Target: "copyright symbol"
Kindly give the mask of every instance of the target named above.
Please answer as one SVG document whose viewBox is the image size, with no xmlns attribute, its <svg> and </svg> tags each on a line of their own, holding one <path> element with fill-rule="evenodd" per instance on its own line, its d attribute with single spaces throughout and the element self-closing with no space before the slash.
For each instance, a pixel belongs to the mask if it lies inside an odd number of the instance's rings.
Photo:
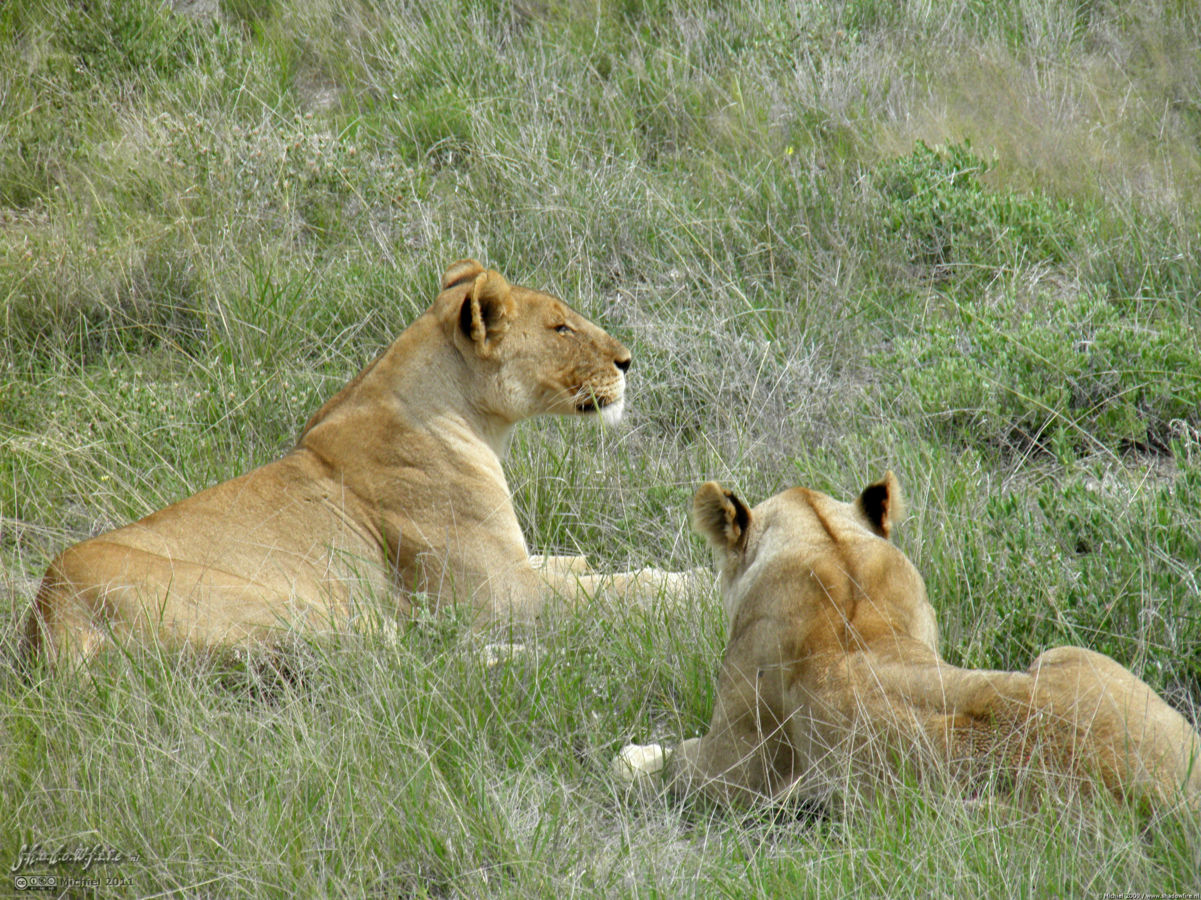
<svg viewBox="0 0 1201 900">
<path fill-rule="evenodd" d="M 28 885 L 28 880 L 26 876 L 15 876 L 14 881 L 14 887 L 19 891 L 25 890 Z"/>
</svg>

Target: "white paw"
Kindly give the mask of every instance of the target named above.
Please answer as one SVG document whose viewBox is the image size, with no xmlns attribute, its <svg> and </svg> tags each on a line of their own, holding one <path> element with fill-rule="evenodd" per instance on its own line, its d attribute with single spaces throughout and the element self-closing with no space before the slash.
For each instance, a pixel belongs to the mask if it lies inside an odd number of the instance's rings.
<svg viewBox="0 0 1201 900">
<path fill-rule="evenodd" d="M 631 783 L 662 771 L 666 762 L 666 753 L 659 743 L 645 745 L 629 744 L 623 747 L 611 765 L 611 773 L 616 779 Z"/>
</svg>

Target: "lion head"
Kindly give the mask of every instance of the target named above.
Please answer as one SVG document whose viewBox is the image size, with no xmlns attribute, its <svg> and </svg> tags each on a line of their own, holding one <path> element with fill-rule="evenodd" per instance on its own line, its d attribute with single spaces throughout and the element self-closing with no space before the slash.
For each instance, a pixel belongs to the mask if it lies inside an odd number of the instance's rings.
<svg viewBox="0 0 1201 900">
<path fill-rule="evenodd" d="M 701 486 L 693 501 L 693 526 L 714 547 L 726 610 L 731 621 L 749 598 L 787 594 L 809 598 L 816 604 L 814 622 L 822 622 L 844 635 L 848 629 L 901 626 L 907 634 L 934 649 L 938 638 L 934 614 L 928 602 L 922 578 L 905 554 L 889 540 L 894 522 L 903 515 L 903 502 L 897 479 L 890 471 L 882 480 L 865 488 L 853 502 L 843 502 L 803 486 L 782 492 L 750 508 L 731 491 L 712 481 Z M 887 610 L 887 616 L 874 614 L 872 609 Z"/>
<path fill-rule="evenodd" d="M 510 284 L 497 271 L 486 270 L 471 258 L 453 264 L 444 275 L 438 306 L 445 331 L 481 386 L 479 401 L 492 413 L 512 422 L 538 414 L 599 415 L 604 422 L 615 423 L 623 412 L 626 374 L 632 360 L 629 352 L 621 343 L 550 294 Z"/>
</svg>

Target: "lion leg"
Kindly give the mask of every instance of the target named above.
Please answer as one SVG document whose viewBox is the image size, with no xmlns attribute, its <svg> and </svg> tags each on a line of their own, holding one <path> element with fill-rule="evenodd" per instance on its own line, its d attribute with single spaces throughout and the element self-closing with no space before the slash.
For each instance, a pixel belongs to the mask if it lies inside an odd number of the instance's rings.
<svg viewBox="0 0 1201 900">
<path fill-rule="evenodd" d="M 631 743 L 622 748 L 611 764 L 611 773 L 615 779 L 634 785 L 642 785 L 649 784 L 652 776 L 662 772 L 671 752 L 658 743 L 642 745 Z"/>
<path fill-rule="evenodd" d="M 552 573 L 556 576 L 561 577 L 589 574 L 593 572 L 586 556 L 580 555 L 531 555 L 529 559 L 532 566 L 542 574 Z"/>
<path fill-rule="evenodd" d="M 772 777 L 765 764 L 763 743 L 716 740 L 711 732 L 704 737 L 687 739 L 672 749 L 657 743 L 644 745 L 626 744 L 611 763 L 611 772 L 617 780 L 645 789 L 653 784 L 655 776 L 661 777 L 670 793 L 682 799 L 700 793 L 723 804 L 745 806 L 764 801 L 783 801 L 791 798 L 797 783 L 795 779 L 778 780 Z"/>
<path fill-rule="evenodd" d="M 698 792 L 704 792 L 707 787 L 712 794 L 712 786 L 720 784 L 724 786 L 736 785 L 746 788 L 749 780 L 735 767 L 731 768 L 721 765 L 713 765 L 716 761 L 712 746 L 706 747 L 705 737 L 685 739 L 665 760 L 666 775 L 670 792 L 677 796 L 686 797 Z M 724 799 L 724 790 L 718 799 Z"/>
<path fill-rule="evenodd" d="M 625 747 L 613 765 L 614 773 L 632 783 L 644 783 L 647 778 L 661 771 L 670 792 L 682 798 L 699 792 L 723 804 L 745 806 L 784 797 L 795 787 L 795 755 L 782 725 L 764 702 L 762 688 L 771 686 L 758 677 L 758 671 L 745 672 L 727 663 L 720 676 L 714 711 L 709 728 L 702 737 L 686 740 L 669 752 L 653 745 Z"/>
<path fill-rule="evenodd" d="M 675 599 L 712 583 L 713 577 L 708 569 L 699 567 L 688 571 L 676 572 L 650 568 L 604 576 L 609 581 L 609 589 L 623 598 L 668 598 Z"/>
<path fill-rule="evenodd" d="M 574 604 L 587 603 L 599 598 L 614 599 L 626 604 L 646 608 L 660 601 L 678 601 L 711 582 L 712 576 L 708 569 L 699 568 L 683 572 L 674 572 L 650 568 L 630 572 L 603 574 L 548 568 L 538 572 L 555 594 Z"/>
<path fill-rule="evenodd" d="M 73 590 L 52 568 L 39 588 L 33 608 L 27 618 L 19 652 L 24 664 L 29 664 L 41 657 L 58 667 L 73 668 L 92 658 L 108 641 L 108 635 L 96 625 L 90 611 L 95 605 L 84 592 Z"/>
<path fill-rule="evenodd" d="M 1075 764 L 1100 781 L 1119 798 L 1142 798 L 1159 807 L 1183 798 L 1191 806 L 1201 809 L 1201 735 L 1142 680 L 1108 656 L 1078 647 L 1058 647 L 1041 654 L 1028 670 L 1038 687 L 1037 694 L 1044 709 L 1050 709 L 1052 726 L 1040 722 L 1040 737 L 1057 742 L 1059 753 L 1071 755 Z"/>
<path fill-rule="evenodd" d="M 775 637 L 774 624 L 764 621 L 743 630 L 729 645 L 719 675 L 713 713 L 707 731 L 702 737 L 686 740 L 669 753 L 643 749 L 623 751 L 620 763 L 613 764 L 616 772 L 623 765 L 631 772 L 630 781 L 661 770 L 670 791 L 680 797 L 700 792 L 722 804 L 745 806 L 802 796 L 804 789 L 814 790 L 814 786 L 802 784 L 798 776 L 803 768 L 789 733 L 791 716 L 780 713 L 786 707 L 787 677 L 785 666 L 780 665 L 779 646 L 763 639 Z"/>
<path fill-rule="evenodd" d="M 642 745 L 630 743 L 624 746 L 611 764 L 611 772 L 617 780 L 644 788 L 652 785 L 654 776 L 666 776 L 668 789 L 677 796 L 687 797 L 714 779 L 712 774 L 705 771 L 700 762 L 702 738 L 690 738 L 673 748 L 667 748 L 658 743 Z"/>
<path fill-rule="evenodd" d="M 245 576 L 181 559 L 175 559 L 100 538 L 69 547 L 50 565 L 36 601 L 34 616 L 27 627 L 26 642 L 34 653 L 47 644 L 52 657 L 84 662 L 113 638 L 123 640 L 132 635 L 176 645 L 228 646 L 265 641 L 302 622 L 327 626 L 343 612 L 336 605 L 304 602 Z"/>
</svg>

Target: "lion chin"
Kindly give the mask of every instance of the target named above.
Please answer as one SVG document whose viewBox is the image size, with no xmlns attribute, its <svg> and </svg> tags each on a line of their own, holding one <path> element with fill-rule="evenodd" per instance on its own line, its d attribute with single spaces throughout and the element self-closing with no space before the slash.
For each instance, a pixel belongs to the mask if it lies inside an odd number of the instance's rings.
<svg viewBox="0 0 1201 900">
<path fill-rule="evenodd" d="M 612 765 L 616 777 L 641 784 L 660 771 L 675 793 L 702 792 L 721 802 L 744 805 L 797 799 L 852 811 L 908 777 L 973 791 L 982 783 L 1046 789 L 1072 784 L 1085 794 L 1101 790 L 1140 809 L 1201 808 L 1201 737 L 1188 721 L 1135 675 L 1107 656 L 1079 647 L 1057 647 L 1044 652 L 1023 672 L 968 670 L 949 665 L 939 656 L 937 626 L 922 578 L 907 557 L 888 539 L 903 507 L 897 479 L 890 472 L 849 504 L 798 486 L 750 508 L 731 491 L 712 481 L 700 487 L 693 501 L 693 524 L 714 548 L 729 625 L 729 639 L 718 677 L 713 717 L 706 733 L 669 750 L 656 745 L 626 745 Z"/>
<path fill-rule="evenodd" d="M 592 400 L 584 401 L 577 405 L 577 412 L 586 416 L 596 416 L 603 426 L 614 426 L 620 423 L 624 413 L 624 398 L 620 397 L 615 400 Z"/>
<path fill-rule="evenodd" d="M 607 426 L 615 426 L 620 422 L 624 414 L 625 405 L 624 398 L 620 398 L 600 408 L 599 413 L 600 421 Z"/>
<path fill-rule="evenodd" d="M 187 498 L 138 521 L 67 548 L 50 563 L 26 622 L 24 654 L 80 661 L 115 641 L 204 648 L 272 644 L 295 633 L 342 628 L 377 615 L 393 621 L 421 606 L 469 605 L 476 625 L 538 617 L 548 598 L 573 603 L 604 595 L 651 597 L 682 585 L 679 575 L 651 570 L 609 576 L 593 573 L 581 557 L 578 564 L 537 568 L 531 563 L 500 462 L 515 423 L 530 416 L 573 411 L 568 397 L 589 397 L 590 408 L 574 410 L 613 424 L 620 418 L 629 352 L 620 342 L 551 294 L 512 284 L 471 258 L 449 266 L 436 299 L 381 354 L 310 418 L 290 453 L 275 461 Z"/>
</svg>

